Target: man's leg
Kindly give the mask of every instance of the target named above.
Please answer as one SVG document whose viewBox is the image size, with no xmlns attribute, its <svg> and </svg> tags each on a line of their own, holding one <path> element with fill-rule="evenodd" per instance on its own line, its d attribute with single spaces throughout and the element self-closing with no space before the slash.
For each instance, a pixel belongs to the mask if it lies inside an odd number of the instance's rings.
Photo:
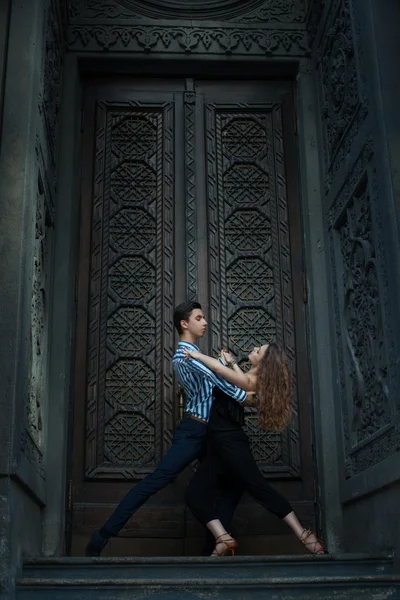
<svg viewBox="0 0 400 600">
<path fill-rule="evenodd" d="M 94 532 L 86 548 L 86 556 L 99 556 L 111 536 L 115 536 L 130 518 L 151 496 L 165 487 L 179 475 L 187 465 L 200 456 L 205 450 L 207 434 L 207 425 L 188 418 L 183 420 L 176 432 L 171 446 L 153 473 L 149 475 L 130 490 L 122 500 L 110 517 L 99 531 Z"/>
</svg>

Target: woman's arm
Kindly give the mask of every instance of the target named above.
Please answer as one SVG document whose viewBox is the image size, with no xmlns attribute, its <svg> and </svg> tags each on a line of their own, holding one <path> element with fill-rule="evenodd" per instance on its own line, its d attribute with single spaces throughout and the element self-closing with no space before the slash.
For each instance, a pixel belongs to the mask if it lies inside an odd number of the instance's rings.
<svg viewBox="0 0 400 600">
<path fill-rule="evenodd" d="M 232 368 L 235 372 L 240 373 L 244 373 L 240 367 L 237 363 L 235 358 L 233 357 L 231 353 L 223 349 L 221 352 L 221 356 L 224 360 L 224 364 Z"/>
<path fill-rule="evenodd" d="M 247 374 L 243 373 L 240 369 L 235 371 L 226 366 L 221 364 L 218 360 L 194 350 L 185 350 L 186 357 L 201 361 L 204 364 L 210 369 L 228 381 L 246 391 L 255 391 L 253 383 Z"/>
</svg>

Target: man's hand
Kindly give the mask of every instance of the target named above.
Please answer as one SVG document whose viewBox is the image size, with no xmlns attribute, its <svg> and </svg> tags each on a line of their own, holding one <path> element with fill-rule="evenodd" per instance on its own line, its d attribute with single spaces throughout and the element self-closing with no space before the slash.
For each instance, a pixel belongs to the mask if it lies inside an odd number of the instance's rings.
<svg viewBox="0 0 400 600">
<path fill-rule="evenodd" d="M 256 405 L 256 396 L 255 392 L 248 392 L 246 398 L 246 399 L 243 404 L 247 406 L 250 406 L 255 407 Z"/>
<path fill-rule="evenodd" d="M 226 360 L 225 351 L 223 350 L 222 349 L 218 356 L 218 360 L 225 366 L 228 366 Z"/>
<path fill-rule="evenodd" d="M 183 350 L 184 356 L 185 354 L 184 360 L 189 359 L 187 358 L 200 359 L 198 358 L 202 356 L 201 352 L 194 350 L 190 350 L 186 348 L 184 348 Z"/>
</svg>

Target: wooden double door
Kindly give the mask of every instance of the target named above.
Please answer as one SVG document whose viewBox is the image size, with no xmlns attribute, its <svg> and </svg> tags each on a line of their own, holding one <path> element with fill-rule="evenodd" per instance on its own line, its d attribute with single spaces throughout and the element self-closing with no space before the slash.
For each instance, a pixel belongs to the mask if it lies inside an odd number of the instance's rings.
<svg viewBox="0 0 400 600">
<path fill-rule="evenodd" d="M 73 428 L 68 522 L 72 554 L 81 554 L 90 532 L 103 523 L 120 499 L 137 482 L 151 472 L 170 445 L 179 419 L 179 401 L 171 363 L 177 340 L 172 320 L 174 306 L 187 298 L 198 298 L 206 312 L 210 327 L 201 347 L 214 355 L 227 346 L 244 366 L 252 346 L 275 340 L 287 351 L 294 378 L 294 412 L 290 428 L 281 434 L 260 432 L 255 413 L 248 411 L 246 424 L 255 458 L 266 477 L 287 496 L 307 525 L 315 525 L 315 493 L 304 321 L 304 282 L 291 82 L 219 81 L 184 79 L 117 79 L 87 82 L 85 90 L 82 147 L 81 220 Z M 143 506 L 106 550 L 113 555 L 198 554 L 204 532 L 184 504 L 184 490 L 193 471 L 191 466 L 173 483 Z M 302 551 L 298 544 L 278 520 L 245 496 L 235 515 L 233 531 L 240 537 L 244 553 Z"/>
</svg>

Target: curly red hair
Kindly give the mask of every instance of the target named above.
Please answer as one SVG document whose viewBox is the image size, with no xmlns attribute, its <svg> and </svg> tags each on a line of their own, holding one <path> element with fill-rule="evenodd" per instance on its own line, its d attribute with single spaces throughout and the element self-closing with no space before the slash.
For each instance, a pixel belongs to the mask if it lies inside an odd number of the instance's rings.
<svg viewBox="0 0 400 600">
<path fill-rule="evenodd" d="M 286 428 L 289 424 L 292 412 L 292 379 L 287 357 L 277 344 L 271 343 L 268 347 L 258 366 L 256 393 L 260 428 L 264 430 L 279 432 Z"/>
</svg>

